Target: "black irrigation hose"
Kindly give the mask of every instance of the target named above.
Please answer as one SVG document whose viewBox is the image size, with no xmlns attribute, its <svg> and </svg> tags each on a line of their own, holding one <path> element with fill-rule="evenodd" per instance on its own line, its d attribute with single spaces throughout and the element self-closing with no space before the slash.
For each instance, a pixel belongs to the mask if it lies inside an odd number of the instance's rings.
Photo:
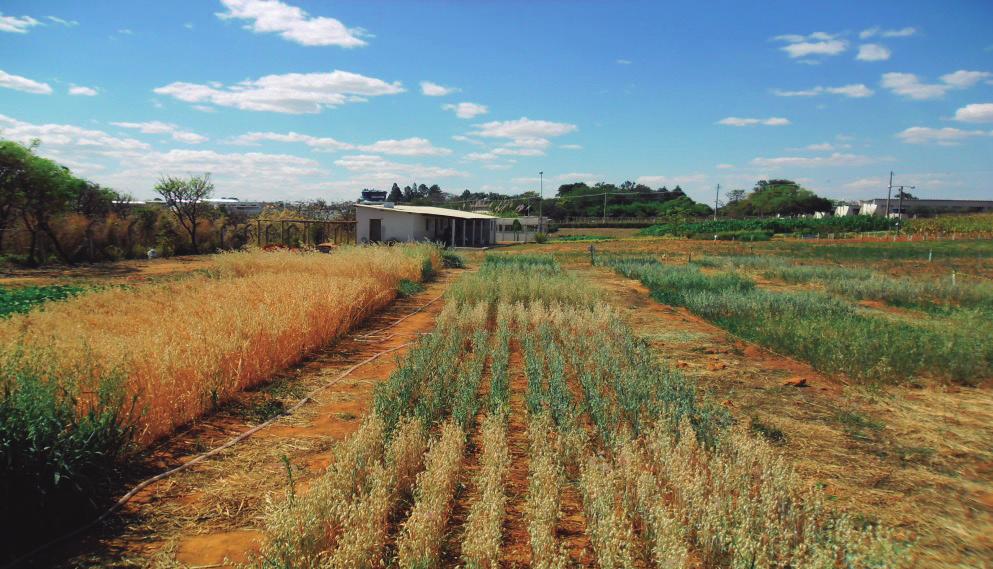
<svg viewBox="0 0 993 569">
<path fill-rule="evenodd" d="M 12 569 L 56 545 L 86 532 L 106 519 L 132 499 L 137 493 L 152 484 L 186 469 L 246 439 L 283 417 L 292 414 L 313 398 L 321 391 L 338 383 L 358 368 L 371 362 L 382 356 L 396 351 L 413 344 L 412 341 L 377 353 L 350 367 L 332 380 L 314 389 L 290 408 L 264 422 L 241 433 L 220 446 L 197 456 L 185 463 L 140 482 L 98 517 L 80 527 L 41 545 L 5 565 L 1 569 Z M 423 310 L 443 297 L 443 295 L 435 298 L 404 317 L 381 329 L 358 337 L 366 337 L 377 334 L 394 327 Z"/>
</svg>

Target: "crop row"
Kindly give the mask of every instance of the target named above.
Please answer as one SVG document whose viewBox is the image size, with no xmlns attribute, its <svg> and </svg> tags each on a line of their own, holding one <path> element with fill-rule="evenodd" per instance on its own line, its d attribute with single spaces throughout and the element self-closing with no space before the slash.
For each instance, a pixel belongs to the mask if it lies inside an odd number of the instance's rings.
<svg viewBox="0 0 993 569">
<path fill-rule="evenodd" d="M 692 266 L 668 266 L 651 259 L 614 259 L 606 262 L 626 277 L 640 279 L 660 303 L 682 306 L 743 338 L 804 359 L 822 371 L 844 373 L 855 379 L 872 382 L 902 382 L 927 374 L 968 384 L 985 377 L 993 367 L 993 346 L 986 339 L 985 327 L 961 326 L 973 313 L 966 312 L 943 322 L 914 322 L 868 313 L 841 299 L 819 292 L 773 292 L 757 288 L 752 280 L 736 272 L 725 272 L 709 275 Z"/>
<path fill-rule="evenodd" d="M 74 523 L 106 494 L 116 472 L 123 468 L 135 446 L 149 443 L 219 405 L 238 391 L 265 381 L 342 334 L 393 299 L 401 279 L 417 281 L 440 264 L 439 251 L 432 246 L 347 248 L 330 255 L 278 252 L 233 253 L 213 256 L 210 270 L 181 280 L 132 287 L 98 290 L 0 321 L 0 517 L 13 535 L 43 536 L 38 527 Z"/>
<path fill-rule="evenodd" d="M 587 289 L 591 286 L 560 270 L 504 258 L 483 267 L 491 279 L 454 286 L 434 333 L 422 339 L 386 382 L 378 386 L 375 409 L 358 434 L 337 444 L 337 458 L 320 484 L 350 489 L 329 508 L 327 494 L 288 497 L 274 507 L 260 566 L 312 567 L 360 550 L 347 544 L 364 543 L 363 556 L 347 557 L 352 567 L 423 567 L 463 563 L 469 567 L 496 567 L 499 562 L 508 500 L 522 500 L 533 568 L 568 567 L 576 560 L 562 536 L 566 492 L 575 491 L 582 501 L 581 519 L 599 567 L 899 567 L 906 561 L 900 545 L 883 530 L 857 527 L 850 519 L 825 508 L 817 491 L 806 486 L 771 446 L 733 427 L 726 411 L 698 395 L 693 383 L 657 361 L 649 346 L 634 335 L 615 311 L 601 302 L 589 302 L 595 291 L 563 296 L 565 283 Z M 507 445 L 507 399 L 523 396 L 529 446 L 528 488 L 524 496 L 512 495 L 506 483 L 510 457 Z M 452 527 L 450 518 L 467 435 L 479 427 L 482 451 L 465 527 Z M 505 301 L 506 279 L 531 276 L 542 273 L 550 295 L 536 287 L 530 297 Z M 387 471 L 404 464 L 404 480 L 420 468 L 407 502 Z M 313 515 L 314 509 L 369 508 L 368 515 Z M 506 376 L 524 373 L 527 393 L 507 393 Z M 461 538 L 462 561 L 445 558 L 444 544 Z M 396 460 L 395 446 L 426 451 L 420 459 Z M 509 369 L 509 352 L 521 350 L 521 369 Z M 485 392 L 488 366 L 490 405 L 482 406 L 480 394 Z M 362 530 L 370 536 L 363 541 L 343 539 Z M 422 442 L 424 432 L 430 443 L 397 443 L 410 437 Z"/>
</svg>

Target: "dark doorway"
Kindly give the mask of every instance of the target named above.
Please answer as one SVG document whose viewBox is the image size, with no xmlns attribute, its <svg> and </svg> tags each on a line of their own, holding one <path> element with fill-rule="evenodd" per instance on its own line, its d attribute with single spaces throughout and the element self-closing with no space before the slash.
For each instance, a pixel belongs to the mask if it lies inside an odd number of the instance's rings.
<svg viewBox="0 0 993 569">
<path fill-rule="evenodd" d="M 369 219 L 369 240 L 374 243 L 382 241 L 382 228 L 381 219 Z"/>
</svg>

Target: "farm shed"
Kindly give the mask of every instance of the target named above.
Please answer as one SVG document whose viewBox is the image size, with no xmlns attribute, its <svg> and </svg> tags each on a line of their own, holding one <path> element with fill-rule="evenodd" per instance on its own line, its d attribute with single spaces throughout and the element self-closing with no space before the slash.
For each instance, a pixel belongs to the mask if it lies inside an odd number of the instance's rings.
<svg viewBox="0 0 993 569">
<path fill-rule="evenodd" d="M 430 241 L 442 243 L 447 246 L 464 247 L 484 247 L 492 245 L 496 242 L 496 218 L 491 215 L 436 207 L 393 205 L 388 202 L 381 204 L 356 204 L 356 232 L 357 242 L 364 243 L 390 241 Z"/>
</svg>

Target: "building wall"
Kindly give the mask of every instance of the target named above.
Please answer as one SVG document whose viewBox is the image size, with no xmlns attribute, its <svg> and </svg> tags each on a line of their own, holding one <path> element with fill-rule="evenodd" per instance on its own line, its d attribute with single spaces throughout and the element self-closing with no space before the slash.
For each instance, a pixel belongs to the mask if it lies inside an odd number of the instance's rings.
<svg viewBox="0 0 993 569">
<path fill-rule="evenodd" d="M 383 241 L 391 240 L 402 241 L 420 241 L 428 238 L 425 228 L 425 216 L 420 214 L 406 213 L 384 209 L 373 209 L 360 207 L 356 209 L 357 243 L 369 242 L 369 219 L 381 219 L 382 235 Z"/>
</svg>

